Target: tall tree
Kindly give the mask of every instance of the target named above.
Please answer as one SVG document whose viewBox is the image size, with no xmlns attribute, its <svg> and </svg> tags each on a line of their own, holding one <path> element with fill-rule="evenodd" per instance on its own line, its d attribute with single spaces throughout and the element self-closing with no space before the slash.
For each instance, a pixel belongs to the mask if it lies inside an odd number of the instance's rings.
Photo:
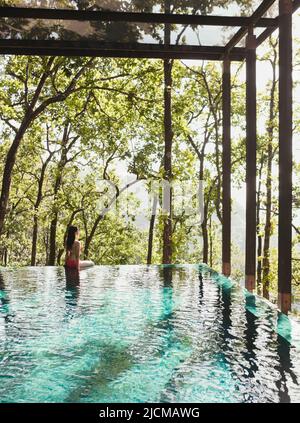
<svg viewBox="0 0 300 423">
<path fill-rule="evenodd" d="M 31 261 L 31 266 L 36 266 L 37 251 L 38 237 L 39 223 L 39 219 L 38 215 L 40 206 L 43 199 L 43 194 L 44 184 L 46 176 L 46 172 L 51 161 L 53 157 L 56 152 L 55 150 L 51 150 L 50 144 L 49 133 L 49 127 L 47 124 L 46 131 L 46 147 L 47 155 L 45 159 L 41 157 L 42 166 L 41 164 L 40 174 L 35 174 L 37 181 L 38 186 L 36 198 L 34 202 L 34 208 L 32 238 Z"/>
<path fill-rule="evenodd" d="M 269 44 L 271 48 L 270 53 L 269 60 L 272 70 L 272 78 L 270 86 L 269 112 L 267 124 L 267 158 L 266 181 L 266 206 L 265 219 L 264 236 L 263 257 L 263 261 L 262 265 L 263 269 L 263 294 L 265 298 L 269 298 L 270 284 L 270 241 L 272 233 L 272 193 L 273 185 L 272 181 L 273 179 L 272 166 L 275 154 L 278 150 L 278 146 L 274 146 L 274 139 L 276 124 L 275 118 L 277 113 L 276 100 L 276 90 L 278 85 L 277 66 L 278 55 L 277 53 L 278 41 L 276 40 L 270 39 Z"/>
<path fill-rule="evenodd" d="M 67 71 L 71 76 L 67 81 L 61 90 L 56 89 L 57 85 L 61 87 L 61 82 L 57 81 L 57 76 L 62 67 L 61 59 L 57 60 L 53 57 L 45 59 L 39 59 L 40 63 L 36 63 L 36 58 L 34 61 L 29 57 L 27 61 L 25 74 L 23 74 L 23 66 L 15 71 L 14 64 L 18 59 L 12 60 L 6 68 L 6 72 L 14 79 L 20 81 L 23 85 L 23 90 L 19 94 L 20 97 L 16 105 L 20 110 L 19 114 L 23 114 L 19 126 L 15 126 L 12 119 L 2 118 L 14 133 L 14 138 L 8 151 L 6 156 L 3 174 L 0 201 L 0 236 L 3 232 L 5 219 L 9 197 L 13 170 L 20 145 L 28 128 L 32 125 L 33 121 L 39 117 L 49 106 L 62 101 L 75 92 L 78 81 L 87 68 L 91 65 L 94 59 L 84 60 L 80 61 L 78 67 L 72 70 L 68 69 Z M 14 102 L 8 96 L 5 100 L 10 107 L 14 108 Z M 39 65 L 43 71 L 39 75 L 36 65 Z M 46 82 L 50 82 L 50 86 L 46 92 Z"/>
</svg>

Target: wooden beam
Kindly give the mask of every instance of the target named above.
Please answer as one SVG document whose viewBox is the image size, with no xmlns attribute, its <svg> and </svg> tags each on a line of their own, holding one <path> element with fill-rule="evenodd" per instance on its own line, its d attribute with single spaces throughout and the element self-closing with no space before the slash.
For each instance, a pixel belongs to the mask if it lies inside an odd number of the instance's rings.
<svg viewBox="0 0 300 423">
<path fill-rule="evenodd" d="M 222 180 L 222 271 L 225 276 L 230 276 L 231 272 L 231 72 L 230 61 L 227 57 L 223 62 L 223 73 L 222 90 L 223 96 L 222 100 L 223 122 L 223 129 L 222 170 L 223 177 Z"/>
<path fill-rule="evenodd" d="M 268 28 L 263 32 L 261 33 L 257 39 L 257 47 L 259 47 L 265 40 L 269 38 L 276 29 L 278 29 L 279 21 L 278 19 L 278 24 L 274 29 L 273 27 L 271 31 L 270 28 Z"/>
<path fill-rule="evenodd" d="M 0 17 L 12 18 L 29 19 L 65 20 L 88 21 L 119 22 L 136 22 L 162 24 L 200 25 L 207 26 L 231 26 L 235 27 L 242 26 L 249 26 L 251 17 L 222 16 L 181 14 L 134 12 L 108 11 L 74 10 L 62 9 L 32 8 L 0 7 Z M 256 27 L 271 27 L 277 23 L 273 18 L 263 18 L 257 20 Z"/>
<path fill-rule="evenodd" d="M 184 59 L 207 60 L 221 60 L 224 51 L 224 47 L 184 45 L 174 45 L 166 46 L 158 44 L 132 43 L 114 43 L 91 41 L 70 41 L 48 40 L 0 40 L 0 54 L 34 55 L 59 56 L 76 56 L 105 57 L 148 58 L 165 58 Z M 233 61 L 240 61 L 245 59 L 245 49 L 241 48 L 236 48 L 231 51 L 230 59 Z"/>
<path fill-rule="evenodd" d="M 264 0 L 256 10 L 250 18 L 250 22 L 248 26 L 245 26 L 241 28 L 240 29 L 227 44 L 225 47 L 227 55 L 229 53 L 231 49 L 235 47 L 244 37 L 247 33 L 250 26 L 254 27 L 261 18 L 269 9 L 273 4 L 276 0 Z"/>
<path fill-rule="evenodd" d="M 246 126 L 246 213 L 246 246 L 245 269 L 246 278 L 245 283 L 246 289 L 252 292 L 255 288 L 256 282 L 256 165 L 257 127 L 256 104 L 256 38 L 252 31 L 249 31 L 246 42 Z"/>
<path fill-rule="evenodd" d="M 271 28 L 267 28 L 257 39 L 257 46 L 261 45 L 268 37 L 272 35 L 272 34 L 279 26 L 279 17 L 277 17 L 276 20 L 277 22 L 275 27 Z M 293 3 L 292 8 L 292 12 L 294 13 L 299 9 L 300 5 L 300 0 L 294 0 Z"/>
<path fill-rule="evenodd" d="M 292 158 L 292 136 L 293 132 L 292 109 L 292 0 L 279 0 L 279 209 L 278 232 L 278 293 L 279 307 L 286 314 L 291 308 L 292 252 Z"/>
</svg>

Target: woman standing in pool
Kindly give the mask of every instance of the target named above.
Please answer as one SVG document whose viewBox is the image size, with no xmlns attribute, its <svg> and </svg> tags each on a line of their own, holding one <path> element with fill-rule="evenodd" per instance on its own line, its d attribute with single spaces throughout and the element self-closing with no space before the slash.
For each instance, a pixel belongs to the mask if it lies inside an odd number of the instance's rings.
<svg viewBox="0 0 300 423">
<path fill-rule="evenodd" d="M 79 236 L 79 232 L 78 227 L 74 226 L 69 226 L 68 228 L 66 244 L 65 249 L 66 247 L 65 266 L 68 269 L 74 269 L 79 270 L 84 268 L 93 266 L 95 264 L 91 261 L 81 261 L 80 259 L 81 245 L 79 239 L 78 241 Z"/>
</svg>

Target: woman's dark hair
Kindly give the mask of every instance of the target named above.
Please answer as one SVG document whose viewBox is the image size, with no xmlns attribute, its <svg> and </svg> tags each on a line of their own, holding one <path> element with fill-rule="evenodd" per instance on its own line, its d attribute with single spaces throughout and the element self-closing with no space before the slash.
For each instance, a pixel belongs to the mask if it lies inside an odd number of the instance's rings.
<svg viewBox="0 0 300 423">
<path fill-rule="evenodd" d="M 75 240 L 75 235 L 77 231 L 78 233 L 78 227 L 74 226 L 69 226 L 68 229 L 67 235 L 66 246 L 67 250 L 71 250 L 74 242 Z"/>
</svg>

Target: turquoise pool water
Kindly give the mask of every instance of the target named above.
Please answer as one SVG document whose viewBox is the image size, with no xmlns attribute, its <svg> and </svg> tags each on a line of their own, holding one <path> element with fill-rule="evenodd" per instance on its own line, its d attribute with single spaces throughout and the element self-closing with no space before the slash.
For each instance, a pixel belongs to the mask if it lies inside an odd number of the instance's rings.
<svg viewBox="0 0 300 423">
<path fill-rule="evenodd" d="M 66 274 L 64 268 L 26 268 L 0 271 L 0 402 L 295 402 L 300 400 L 300 360 L 299 349 L 294 341 L 289 320 L 278 314 L 275 309 L 258 300 L 216 273 L 203 266 L 151 267 L 142 266 L 96 267 L 81 272 L 79 281 L 74 273 Z"/>
</svg>

